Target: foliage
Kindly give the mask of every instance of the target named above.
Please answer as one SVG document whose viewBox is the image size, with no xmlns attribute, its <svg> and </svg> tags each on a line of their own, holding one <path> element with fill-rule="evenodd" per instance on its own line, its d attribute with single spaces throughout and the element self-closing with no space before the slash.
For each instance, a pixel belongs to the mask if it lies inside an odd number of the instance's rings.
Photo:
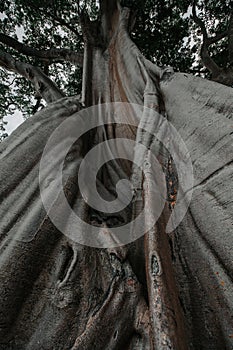
<svg viewBox="0 0 233 350">
<path fill-rule="evenodd" d="M 231 0 L 222 1 L 218 0 L 213 1 L 211 0 L 202 0 L 197 2 L 198 13 L 199 11 L 198 17 L 202 20 L 206 27 L 208 35 L 212 37 L 219 33 L 225 32 L 228 28 L 230 16 L 232 12 L 232 4 Z M 226 67 L 229 65 L 229 61 L 228 40 L 225 38 L 220 41 L 216 43 L 211 46 L 211 56 L 219 67 Z M 197 25 L 193 23 L 193 30 L 194 40 L 196 45 L 200 47 L 201 41 L 201 30 Z M 196 65 L 199 70 L 201 70 L 203 66 L 200 57 Z M 209 72 L 204 76 L 209 77 Z"/>
<path fill-rule="evenodd" d="M 193 1 L 187 0 L 123 0 L 121 5 L 129 7 L 136 11 L 137 20 L 131 34 L 133 39 L 145 56 L 161 66 L 172 65 L 176 71 L 203 72 L 209 76 L 197 60 L 197 53 L 200 46 L 200 31 L 190 17 L 190 7 Z M 4 14 L 0 18 L 0 31 L 17 39 L 34 48 L 40 49 L 65 48 L 75 51 L 81 51 L 84 46 L 79 15 L 81 10 L 87 11 L 92 19 L 98 19 L 98 2 L 93 0 L 80 1 L 62 0 L 8 0 L 0 3 L 0 13 Z M 15 109 L 20 109 L 25 117 L 34 113 L 36 109 L 42 107 L 44 103 L 37 103 L 33 87 L 23 78 L 19 77 L 0 68 L 0 121 L 8 114 L 13 114 Z M 79 94 L 81 89 L 81 68 L 75 67 L 69 63 L 63 62 L 50 63 L 20 54 L 0 43 L 0 48 L 20 60 L 42 68 L 58 85 L 68 95 Z M 200 0 L 198 4 L 199 14 L 206 24 L 209 33 L 212 34 L 226 29 L 229 16 L 230 0 L 224 1 Z M 212 46 L 212 54 L 217 63 L 223 66 L 228 64 L 227 47 L 226 39 Z"/>
<path fill-rule="evenodd" d="M 190 24 L 190 20 L 184 16 L 188 9 L 189 5 L 189 1 L 171 1 L 154 0 L 140 1 L 134 1 L 134 6 L 138 9 L 137 13 L 138 17 L 132 36 L 134 40 L 146 57 L 160 65 L 170 65 L 176 70 L 183 71 L 187 71 L 191 68 L 194 58 L 193 53 L 189 46 L 188 40 L 183 40 L 190 35 L 189 30 Z M 126 6 L 129 2 L 125 1 Z"/>
</svg>

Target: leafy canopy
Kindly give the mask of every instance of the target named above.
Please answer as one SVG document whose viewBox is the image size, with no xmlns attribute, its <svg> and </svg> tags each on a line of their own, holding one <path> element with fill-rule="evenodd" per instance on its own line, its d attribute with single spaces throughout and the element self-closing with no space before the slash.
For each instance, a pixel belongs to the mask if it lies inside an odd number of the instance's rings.
<svg viewBox="0 0 233 350">
<path fill-rule="evenodd" d="M 121 5 L 129 7 L 136 13 L 137 19 L 131 35 L 135 42 L 146 57 L 161 66 L 171 65 L 177 71 L 193 72 L 196 64 L 196 72 L 207 72 L 197 61 L 197 53 L 200 46 L 200 31 L 190 17 L 192 1 L 188 0 L 123 0 Z M 91 0 L 82 1 L 64 0 L 6 0 L 0 3 L 0 31 L 34 48 L 41 49 L 64 48 L 78 52 L 82 51 L 84 46 L 80 22 L 80 11 L 86 11 L 93 20 L 98 18 L 98 2 Z M 8 114 L 12 114 L 18 109 L 22 111 L 26 118 L 44 105 L 43 99 L 36 100 L 34 90 L 30 83 L 20 76 L 0 68 L 0 120 L 3 135 L 4 131 L 3 118 Z M 11 54 L 15 59 L 40 67 L 68 96 L 80 93 L 81 87 L 82 69 L 64 61 L 49 61 L 21 54 L 4 44 L 0 44 L 0 49 Z M 226 29 L 229 12 L 230 0 L 225 1 L 199 0 L 198 7 L 200 16 L 206 24 L 210 34 Z M 227 65 L 227 42 L 223 40 L 213 46 L 213 55 L 219 65 Z"/>
</svg>

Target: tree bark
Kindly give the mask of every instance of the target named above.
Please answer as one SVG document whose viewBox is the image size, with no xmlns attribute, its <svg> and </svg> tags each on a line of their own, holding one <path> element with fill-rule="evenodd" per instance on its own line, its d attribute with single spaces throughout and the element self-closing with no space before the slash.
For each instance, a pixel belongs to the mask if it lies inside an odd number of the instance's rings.
<svg viewBox="0 0 233 350">
<path fill-rule="evenodd" d="M 36 58 L 42 59 L 46 61 L 52 62 L 56 62 L 56 60 L 62 60 L 70 62 L 75 65 L 80 66 L 82 67 L 83 61 L 83 54 L 66 49 L 60 49 L 54 48 L 47 50 L 40 50 L 32 48 L 3 33 L 0 33 L 0 42 L 10 47 L 27 56 L 38 57 Z"/>
<path fill-rule="evenodd" d="M 117 2 L 101 1 L 102 23 L 84 21 L 85 45 L 83 92 L 83 103 L 87 106 L 108 102 L 129 102 L 143 106 L 141 119 L 136 130 L 127 124 L 106 126 L 96 130 L 73 145 L 63 168 L 68 175 L 63 189 L 72 208 L 91 223 L 91 213 L 79 191 L 77 174 L 85 150 L 100 142 L 119 137 L 137 140 L 152 148 L 157 125 L 152 121 L 153 138 L 140 128 L 147 123 L 150 116 L 146 111 L 148 107 L 173 123 L 187 144 L 193 162 L 195 178 L 194 197 L 187 215 L 175 232 L 167 234 L 165 229 L 171 213 L 167 202 L 159 220 L 145 236 L 126 246 L 110 249 L 98 249 L 80 245 L 65 236 L 54 227 L 42 205 L 38 182 L 39 162 L 46 143 L 54 130 L 65 120 L 71 116 L 76 117 L 81 106 L 76 97 L 59 99 L 28 120 L 0 145 L 1 165 L 0 177 L 1 189 L 1 254 L 0 291 L 2 298 L 0 306 L 1 317 L 0 350 L 61 349 L 83 350 L 102 349 L 156 349 L 230 349 L 232 345 L 231 315 L 232 299 L 231 261 L 232 257 L 232 239 L 230 234 L 232 206 L 229 181 L 232 176 L 232 146 L 230 128 L 232 113 L 232 89 L 188 75 L 164 71 L 146 60 L 131 40 L 127 31 L 130 18 L 130 11 L 119 7 Z M 127 179 L 131 179 L 135 190 L 142 194 L 140 200 L 148 203 L 153 202 L 152 194 L 140 171 L 125 160 L 119 160 L 118 164 Z M 100 175 L 103 187 L 107 190 L 112 190 L 119 175 L 112 164 L 105 164 Z M 166 173 L 169 161 L 166 151 L 161 157 L 158 151 L 158 158 Z M 112 230 L 105 224 L 110 217 L 99 212 L 101 222 L 110 236 Z M 136 147 L 133 158 L 140 158 L 143 164 L 144 157 Z M 61 149 L 70 136 L 61 134 Z M 95 40 L 95 30 L 99 29 L 103 41 Z M 137 214 L 138 203 L 131 209 Z M 51 172 L 51 183 L 54 175 L 51 169 L 44 169 Z M 145 220 L 149 220 L 152 213 L 148 213 Z M 59 206 L 59 197 L 53 206 Z"/>
<path fill-rule="evenodd" d="M 43 73 L 41 69 L 39 68 L 23 62 L 16 61 L 11 55 L 0 50 L 0 66 L 6 69 L 14 72 L 19 74 L 27 79 L 33 83 L 35 89 L 39 96 L 43 97 L 44 100 L 48 103 L 58 100 L 65 96 L 65 95 L 47 75 Z"/>
</svg>

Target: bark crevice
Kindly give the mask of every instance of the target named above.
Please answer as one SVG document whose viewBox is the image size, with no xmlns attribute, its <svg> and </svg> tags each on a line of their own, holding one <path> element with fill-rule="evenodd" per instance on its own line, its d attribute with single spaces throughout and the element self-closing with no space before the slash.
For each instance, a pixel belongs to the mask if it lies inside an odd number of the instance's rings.
<svg viewBox="0 0 233 350">
<path fill-rule="evenodd" d="M 50 211 L 45 211 L 39 195 L 38 171 L 39 159 L 52 132 L 65 120 L 79 111 L 81 107 L 76 96 L 56 101 L 27 121 L 7 140 L 1 144 L 1 166 L 0 179 L 4 201 L 0 208 L 4 220 L 0 227 L 3 238 L 1 242 L 1 260 L 0 287 L 3 298 L 0 304 L 2 315 L 2 336 L 0 343 L 3 349 L 28 349 L 45 348 L 81 350 L 98 349 L 131 349 L 158 350 L 178 349 L 214 347 L 216 343 L 221 350 L 227 343 L 229 316 L 229 289 L 225 290 L 212 270 L 217 266 L 223 282 L 227 284 L 229 280 L 223 270 L 228 268 L 225 257 L 221 257 L 222 241 L 209 220 L 200 216 L 199 209 L 203 202 L 196 197 L 191 211 L 175 233 L 166 234 L 166 226 L 171 214 L 167 202 L 159 220 L 143 237 L 126 246 L 109 249 L 98 249 L 76 243 L 56 230 L 49 219 Z M 129 10 L 120 8 L 117 2 L 104 0 L 102 4 L 102 17 L 106 15 L 111 5 L 111 23 L 104 23 L 102 30 L 105 40 L 102 45 L 95 41 L 94 30 L 101 23 L 86 21 L 84 25 L 85 47 L 83 90 L 83 101 L 86 107 L 107 102 L 125 102 L 142 106 L 138 127 L 132 128 L 126 120 L 124 125 L 106 125 L 91 132 L 77 145 L 73 145 L 76 151 L 68 155 L 63 167 L 69 175 L 63 189 L 70 207 L 87 223 L 94 221 L 109 237 L 113 237 L 110 225 L 119 224 L 119 215 L 116 219 L 104 212 L 92 211 L 82 197 L 78 185 L 78 170 L 87 148 L 113 138 L 124 137 L 144 144 L 147 149 L 153 149 L 165 173 L 171 157 L 155 139 L 158 126 L 153 118 L 155 112 L 167 118 L 178 128 L 197 160 L 203 155 L 207 156 L 212 148 L 208 145 L 206 154 L 198 145 L 201 131 L 205 130 L 204 139 L 217 127 L 210 123 L 213 114 L 219 117 L 218 110 L 231 112 L 232 91 L 220 85 L 213 93 L 214 84 L 187 75 L 175 74 L 169 69 L 164 71 L 146 60 L 130 39 L 128 29 L 130 15 Z M 153 209 L 153 193 L 142 171 L 123 159 L 119 159 L 117 164 L 106 164 L 100 172 L 97 183 L 100 194 L 116 193 L 116 181 L 122 178 L 131 179 L 134 185 L 135 195 L 129 214 L 135 217 L 146 202 Z M 154 175 L 148 166 L 149 154 L 140 152 L 136 147 L 134 155 L 150 176 Z M 58 216 L 65 213 L 58 193 L 57 199 L 51 209 L 56 208 Z M 204 161 L 204 167 L 196 168 L 198 180 L 203 179 L 209 170 Z M 227 130 L 229 119 L 219 118 L 220 132 Z M 34 195 L 29 203 L 27 188 L 33 183 Z M 19 212 L 6 212 L 6 208 L 14 207 L 15 203 L 19 204 Z M 25 74 L 33 79 L 33 68 L 25 66 Z M 155 213 L 151 210 L 146 213 L 145 220 L 151 222 Z M 221 91 L 226 101 L 216 99 L 216 90 Z M 223 307 L 226 321 L 219 318 L 220 305 Z M 216 157 L 216 164 L 210 164 L 212 169 L 220 168 L 220 160 Z M 73 237 L 84 234 L 81 227 L 77 227 Z M 147 122 L 151 128 L 151 133 L 142 133 Z M 207 294 L 210 289 L 216 288 L 216 296 Z M 189 107 L 182 109 L 185 95 Z M 63 135 L 61 146 L 71 135 Z M 44 169 L 53 178 L 53 169 Z M 22 159 L 22 153 L 27 161 L 20 163 L 15 160 Z M 128 211 L 121 213 L 123 218 L 128 218 Z M 226 143 L 227 150 L 231 153 L 230 143 Z M 129 108 L 129 114 L 135 111 Z"/>
</svg>

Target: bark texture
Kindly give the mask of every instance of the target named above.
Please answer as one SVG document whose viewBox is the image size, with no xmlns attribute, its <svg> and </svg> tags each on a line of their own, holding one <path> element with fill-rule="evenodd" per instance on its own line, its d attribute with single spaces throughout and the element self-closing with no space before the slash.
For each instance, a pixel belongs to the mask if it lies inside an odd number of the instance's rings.
<svg viewBox="0 0 233 350">
<path fill-rule="evenodd" d="M 125 102 L 136 103 L 160 112 L 173 123 L 186 143 L 193 160 L 195 180 L 194 196 L 188 213 L 176 232 L 168 235 L 164 230 L 171 213 L 167 204 L 157 224 L 142 238 L 131 244 L 115 249 L 96 249 L 79 245 L 66 237 L 53 226 L 44 209 L 40 198 L 38 176 L 40 159 L 45 145 L 52 132 L 62 121 L 78 112 L 82 106 L 76 97 L 59 99 L 21 125 L 9 138 L 0 145 L 1 220 L 0 291 L 1 299 L 0 350 L 63 349 L 79 350 L 106 349 L 178 349 L 231 349 L 233 344 L 232 313 L 232 211 L 231 184 L 232 176 L 232 90 L 221 85 L 188 75 L 162 71 L 145 59 L 130 39 L 128 32 L 131 22 L 130 10 L 120 8 L 117 2 L 105 1 L 101 4 L 102 18 L 100 27 L 83 18 L 85 41 L 83 89 L 83 102 L 88 106 L 105 102 Z M 90 222 L 95 215 L 85 205 L 77 185 L 77 173 L 84 151 L 95 143 L 116 137 L 122 137 L 141 140 L 146 146 L 153 146 L 153 138 L 127 125 L 127 119 L 125 124 L 100 128 L 73 146 L 64 166 L 69 175 L 64 189 L 71 206 Z M 132 180 L 135 189 L 142 190 L 143 200 L 150 201 L 151 191 L 144 190 L 141 174 L 126 161 L 119 161 L 123 173 Z M 103 186 L 110 191 L 119 177 L 112 163 L 103 168 L 101 178 Z M 99 222 L 110 232 L 107 222 L 112 217 L 100 215 Z M 144 111 L 138 125 L 142 127 L 147 122 L 148 114 Z M 169 161 L 166 154 L 159 159 L 165 170 Z M 142 157 L 135 148 L 135 157 Z"/>
<path fill-rule="evenodd" d="M 63 60 L 66 61 L 73 63 L 75 65 L 82 66 L 83 60 L 83 55 L 80 53 L 75 52 L 71 50 L 63 49 L 58 49 L 54 48 L 47 50 L 38 50 L 30 47 L 7 35 L 3 33 L 0 33 L 0 42 L 10 47 L 27 56 L 38 57 L 36 58 L 42 59 L 50 63 Z"/>
<path fill-rule="evenodd" d="M 43 73 L 43 72 L 40 68 L 32 66 L 32 65 L 27 63 L 16 61 L 11 55 L 0 50 L 0 65 L 5 68 L 19 74 L 27 79 L 32 82 L 37 93 L 37 97 L 41 96 L 48 103 L 58 100 L 65 96 L 65 95 L 47 75 Z"/>
</svg>

